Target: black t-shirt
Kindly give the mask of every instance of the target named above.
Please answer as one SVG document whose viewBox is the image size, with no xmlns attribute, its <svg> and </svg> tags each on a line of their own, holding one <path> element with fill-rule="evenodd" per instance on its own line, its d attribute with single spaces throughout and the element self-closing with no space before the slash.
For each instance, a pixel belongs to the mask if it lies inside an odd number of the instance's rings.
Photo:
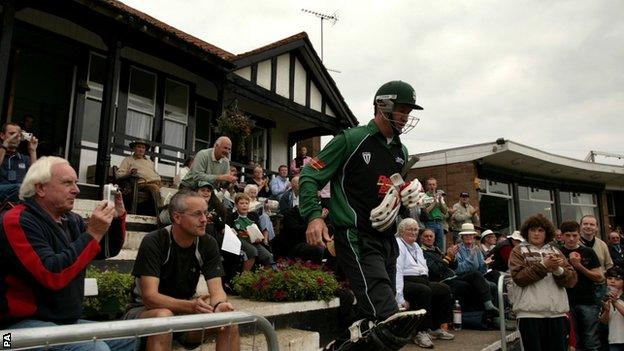
<svg viewBox="0 0 624 351">
<path fill-rule="evenodd" d="M 218 246 L 216 241 L 211 235 L 202 235 L 194 244 L 187 248 L 179 247 L 166 227 L 157 231 L 149 233 L 142 241 L 134 265 L 132 273 L 135 277 L 150 276 L 159 278 L 158 293 L 179 299 L 189 299 L 195 294 L 200 272 L 206 280 L 223 276 L 224 272 Z M 203 264 L 200 268 L 200 262 L 196 254 L 196 246 L 199 242 L 199 253 Z M 136 301 L 141 301 L 139 289 L 134 289 Z"/>
<path fill-rule="evenodd" d="M 592 305 L 597 303 L 595 291 L 597 287 L 596 283 L 591 280 L 582 273 L 577 271 L 578 279 L 577 284 L 572 288 L 566 288 L 571 305 Z M 561 248 L 562 253 L 564 254 L 566 258 L 569 258 L 571 252 L 578 252 L 581 257 L 581 264 L 588 269 L 593 269 L 601 266 L 596 254 L 593 249 L 583 246 L 579 246 L 578 248 L 571 250 L 565 247 Z"/>
</svg>

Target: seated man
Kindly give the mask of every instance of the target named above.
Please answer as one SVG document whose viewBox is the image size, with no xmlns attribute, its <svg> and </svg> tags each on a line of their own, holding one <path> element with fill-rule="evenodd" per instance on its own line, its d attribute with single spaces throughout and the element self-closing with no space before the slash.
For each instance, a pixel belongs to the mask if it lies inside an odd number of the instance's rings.
<svg viewBox="0 0 624 351">
<path fill-rule="evenodd" d="M 84 282 L 86 267 L 95 259 L 102 259 L 118 253 L 123 246 L 125 234 L 125 211 L 121 195 L 117 192 L 113 207 L 106 200 L 98 203 L 88 220 L 83 220 L 78 214 L 71 212 L 78 192 L 76 173 L 66 160 L 56 157 L 43 157 L 31 166 L 20 188 L 20 197 L 24 202 L 5 213 L 0 222 L 0 329 L 38 327 L 84 323 L 88 322 L 81 319 L 84 294 Z M 68 345 L 54 346 L 54 350 L 134 350 L 134 339 L 95 341 Z"/>
<path fill-rule="evenodd" d="M 291 181 L 291 187 L 284 193 L 279 202 L 279 210 L 281 214 L 291 208 L 299 205 L 299 176 L 294 176 Z"/>
<path fill-rule="evenodd" d="M 138 140 L 130 143 L 130 146 L 133 150 L 133 154 L 124 158 L 116 172 L 116 177 L 119 178 L 130 175 L 134 175 L 138 177 L 138 190 L 148 192 L 152 199 L 155 209 L 156 216 L 159 210 L 162 206 L 162 200 L 160 192 L 160 185 L 161 179 L 160 175 L 156 172 L 154 164 L 145 154 L 149 148 L 149 144 L 143 140 Z"/>
<path fill-rule="evenodd" d="M 287 190 L 291 188 L 291 184 L 288 178 L 288 167 L 285 165 L 280 165 L 278 169 L 279 175 L 275 177 L 271 180 L 269 184 L 271 192 L 273 198 L 279 201 L 284 194 L 285 194 Z"/>
<path fill-rule="evenodd" d="M 227 296 L 222 287 L 221 280 L 223 269 L 217 241 L 210 235 L 206 235 L 208 206 L 204 198 L 196 192 L 185 190 L 179 192 L 173 196 L 169 205 L 173 224 L 148 234 L 141 243 L 132 273 L 136 278 L 133 293 L 136 303 L 125 315 L 124 319 L 162 317 L 185 314 L 213 313 L 233 311 L 234 307 L 227 300 Z M 185 346 L 193 348 L 202 342 L 202 330 L 183 333 L 154 335 L 147 338 L 147 350 L 171 350 L 173 337 Z M 217 333 L 217 350 L 239 350 L 239 336 L 237 326 L 231 326 L 212 331 Z M 208 288 L 208 295 L 195 296 L 200 273 L 205 277 Z"/>
<path fill-rule="evenodd" d="M 18 201 L 18 193 L 20 186 L 29 167 L 37 159 L 36 152 L 38 144 L 37 138 L 31 135 L 28 141 L 28 149 L 29 155 L 22 154 L 18 150 L 22 137 L 22 131 L 19 125 L 15 123 L 9 122 L 3 125 L 0 134 L 1 143 L 0 150 L 0 203 L 8 200 L 14 203 Z"/>
<path fill-rule="evenodd" d="M 239 179 L 234 175 L 230 174 L 230 162 L 228 158 L 230 154 L 232 146 L 231 140 L 225 136 L 221 136 L 215 142 L 213 148 L 201 150 L 196 154 L 195 158 L 190 170 L 180 182 L 180 188 L 193 189 L 198 181 L 207 181 L 214 184 L 229 183 L 234 183 Z M 225 187 L 220 184 L 219 187 Z"/>
</svg>

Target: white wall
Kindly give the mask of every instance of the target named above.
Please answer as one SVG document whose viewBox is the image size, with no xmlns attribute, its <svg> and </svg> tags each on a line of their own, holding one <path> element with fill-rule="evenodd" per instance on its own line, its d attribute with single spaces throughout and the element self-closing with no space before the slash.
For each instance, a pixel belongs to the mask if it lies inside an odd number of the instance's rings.
<svg viewBox="0 0 624 351">
<path fill-rule="evenodd" d="M 250 81 L 251 79 L 251 66 L 247 66 L 237 70 L 234 73 L 243 78 Z"/>
<path fill-rule="evenodd" d="M 310 108 L 316 111 L 321 112 L 322 102 L 322 96 L 320 92 L 314 83 L 312 81 L 310 91 Z"/>
<path fill-rule="evenodd" d="M 276 80 L 276 93 L 286 98 L 289 98 L 289 83 L 290 61 L 290 54 L 285 54 L 277 57 Z"/>
<path fill-rule="evenodd" d="M 258 63 L 257 74 L 257 85 L 258 85 L 270 91 L 271 85 L 271 61 L 269 60 Z"/>
</svg>

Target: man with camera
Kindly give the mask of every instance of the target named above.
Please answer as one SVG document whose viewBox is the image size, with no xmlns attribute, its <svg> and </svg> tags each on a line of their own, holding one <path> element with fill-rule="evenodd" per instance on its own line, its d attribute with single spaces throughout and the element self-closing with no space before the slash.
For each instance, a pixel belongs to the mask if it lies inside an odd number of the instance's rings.
<svg viewBox="0 0 624 351">
<path fill-rule="evenodd" d="M 23 202 L 5 213 L 0 220 L 0 329 L 39 327 L 83 323 L 88 321 L 81 320 L 85 272 L 92 260 L 114 256 L 122 249 L 125 236 L 125 210 L 120 193 L 116 193 L 112 204 L 107 201 L 99 202 L 86 221 L 72 211 L 76 197 L 79 193 L 76 173 L 66 160 L 58 157 L 43 157 L 30 167 L 20 188 L 20 198 Z M 134 339 L 110 341 L 93 341 L 65 346 L 54 346 L 60 350 L 109 350 L 134 350 Z"/>
<path fill-rule="evenodd" d="M 30 133 L 23 132 L 18 124 L 12 122 L 8 122 L 3 125 L 0 134 L 1 143 L 0 150 L 0 203 L 5 201 L 18 202 L 17 196 L 20 185 L 29 167 L 37 159 L 36 152 L 39 140 Z M 27 140 L 29 155 L 22 154 L 18 150 L 21 140 Z"/>
</svg>

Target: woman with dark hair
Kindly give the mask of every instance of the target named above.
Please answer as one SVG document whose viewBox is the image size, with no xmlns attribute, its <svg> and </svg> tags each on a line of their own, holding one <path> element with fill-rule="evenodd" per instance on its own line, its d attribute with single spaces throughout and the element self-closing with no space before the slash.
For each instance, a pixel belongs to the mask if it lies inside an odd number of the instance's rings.
<svg viewBox="0 0 624 351">
<path fill-rule="evenodd" d="M 565 316 L 569 311 L 569 303 L 565 288 L 573 287 L 577 281 L 577 273 L 559 250 L 550 244 L 554 236 L 555 229 L 551 221 L 540 213 L 530 217 L 522 224 L 520 232 L 522 236 L 526 241 L 521 243 L 512 250 L 509 262 L 509 266 L 513 283 L 510 292 L 513 308 L 517 316 L 519 330 L 523 347 L 527 350 L 562 351 L 567 350 L 567 335 L 568 323 Z"/>
<path fill-rule="evenodd" d="M 254 184 L 258 186 L 258 192 L 257 197 L 259 197 L 267 199 L 271 197 L 271 191 L 269 185 L 269 178 L 264 175 L 264 171 L 262 167 L 258 165 L 253 170 L 253 175 L 248 184 Z"/>
<path fill-rule="evenodd" d="M 303 167 L 312 160 L 310 156 L 307 156 L 307 149 L 305 146 L 301 147 L 299 151 L 298 156 L 293 159 L 292 160 L 290 166 L 290 171 L 292 176 L 296 176 L 299 175 Z"/>
</svg>

